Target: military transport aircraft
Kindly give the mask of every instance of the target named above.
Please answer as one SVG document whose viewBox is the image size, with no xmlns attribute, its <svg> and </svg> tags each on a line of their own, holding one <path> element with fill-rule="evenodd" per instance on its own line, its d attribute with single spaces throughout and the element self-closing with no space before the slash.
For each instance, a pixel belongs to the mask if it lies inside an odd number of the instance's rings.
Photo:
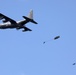
<svg viewBox="0 0 76 75">
<path fill-rule="evenodd" d="M 33 16 L 33 10 L 32 10 L 28 13 L 30 14 L 26 17 L 27 16 L 21 16 L 25 19 L 24 20 L 18 21 L 16 21 L 8 17 L 1 13 L 0 14 L 0 20 L 4 21 L 2 22 L 4 23 L 0 24 L 0 29 L 6 29 L 10 28 L 11 29 L 16 28 L 18 31 L 18 29 L 22 29 L 23 28 L 25 30 L 22 30 L 23 32 L 28 31 L 32 31 L 32 30 L 26 27 L 25 24 L 29 22 L 31 22 L 35 24 L 36 24 L 38 23 L 34 21 Z"/>
</svg>

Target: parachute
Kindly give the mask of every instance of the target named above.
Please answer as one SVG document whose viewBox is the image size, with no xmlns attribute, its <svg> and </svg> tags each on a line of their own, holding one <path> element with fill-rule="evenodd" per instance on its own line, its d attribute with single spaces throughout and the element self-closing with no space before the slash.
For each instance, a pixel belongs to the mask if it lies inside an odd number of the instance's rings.
<svg viewBox="0 0 76 75">
<path fill-rule="evenodd" d="M 60 38 L 60 36 L 57 36 L 52 39 L 55 40 L 56 40 Z M 51 41 L 49 40 L 45 41 L 42 43 L 45 44 L 45 43 Z"/>
<path fill-rule="evenodd" d="M 58 39 L 59 37 L 60 39 L 60 36 L 56 36 L 55 38 L 54 36 L 54 40 Z"/>
<path fill-rule="evenodd" d="M 76 65 L 76 63 L 73 63 L 73 65 Z"/>
</svg>

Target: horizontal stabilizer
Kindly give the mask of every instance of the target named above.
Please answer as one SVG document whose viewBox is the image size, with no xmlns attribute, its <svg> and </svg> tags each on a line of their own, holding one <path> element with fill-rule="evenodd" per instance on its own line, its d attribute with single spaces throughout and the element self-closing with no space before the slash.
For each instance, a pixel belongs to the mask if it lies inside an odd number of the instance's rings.
<svg viewBox="0 0 76 75">
<path fill-rule="evenodd" d="M 23 18 L 35 24 L 39 24 L 37 22 L 32 19 L 29 18 L 25 16 L 23 16 Z"/>
<path fill-rule="evenodd" d="M 36 23 L 38 22 L 34 21 L 33 16 L 33 10 L 31 10 L 26 18 L 26 16 L 23 16 L 23 18 L 30 22 L 35 23 L 33 24 L 38 24 Z"/>
</svg>

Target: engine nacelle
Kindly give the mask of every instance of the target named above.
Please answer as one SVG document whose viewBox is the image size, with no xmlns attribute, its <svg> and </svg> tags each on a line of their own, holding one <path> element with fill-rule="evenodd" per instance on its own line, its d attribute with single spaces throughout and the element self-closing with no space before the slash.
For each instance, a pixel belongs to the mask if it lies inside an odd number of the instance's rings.
<svg viewBox="0 0 76 75">
<path fill-rule="evenodd" d="M 22 32 L 25 32 L 27 30 L 22 30 Z"/>
<path fill-rule="evenodd" d="M 16 27 L 17 30 L 22 29 L 20 27 Z"/>
<path fill-rule="evenodd" d="M 2 22 L 4 23 L 9 22 L 7 20 L 3 19 Z"/>
</svg>

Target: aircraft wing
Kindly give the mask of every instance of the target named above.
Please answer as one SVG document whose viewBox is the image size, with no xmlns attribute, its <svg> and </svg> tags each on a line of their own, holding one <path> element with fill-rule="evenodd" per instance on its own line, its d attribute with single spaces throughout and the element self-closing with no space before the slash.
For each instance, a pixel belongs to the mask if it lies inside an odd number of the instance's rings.
<svg viewBox="0 0 76 75">
<path fill-rule="evenodd" d="M 8 22 L 8 21 L 13 24 L 15 24 L 17 22 L 12 19 L 0 13 L 0 20 L 5 19 L 4 22 Z"/>
</svg>

